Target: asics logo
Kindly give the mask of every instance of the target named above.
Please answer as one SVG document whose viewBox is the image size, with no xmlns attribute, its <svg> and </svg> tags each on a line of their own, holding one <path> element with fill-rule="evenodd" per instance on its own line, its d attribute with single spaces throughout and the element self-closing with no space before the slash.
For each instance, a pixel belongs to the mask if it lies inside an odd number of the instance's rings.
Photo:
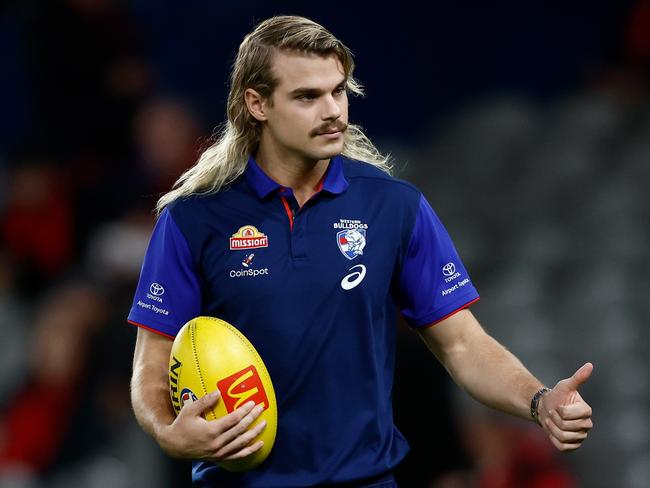
<svg viewBox="0 0 650 488">
<path fill-rule="evenodd" d="M 360 268 L 360 269 L 349 274 L 344 277 L 341 281 L 341 287 L 345 290 L 349 290 L 355 287 L 362 282 L 366 274 L 366 267 L 361 264 L 356 265 L 349 269 L 350 272 L 356 268 Z"/>
</svg>

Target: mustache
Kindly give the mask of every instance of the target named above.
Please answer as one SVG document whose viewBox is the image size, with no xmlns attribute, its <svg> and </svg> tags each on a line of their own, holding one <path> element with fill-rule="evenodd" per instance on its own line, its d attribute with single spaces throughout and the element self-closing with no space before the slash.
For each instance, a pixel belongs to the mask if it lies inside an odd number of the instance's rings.
<svg viewBox="0 0 650 488">
<path fill-rule="evenodd" d="M 349 125 L 344 122 L 340 121 L 336 121 L 336 122 L 323 125 L 313 130 L 310 135 L 313 137 L 314 136 L 328 132 L 336 130 L 336 131 L 345 132 Z"/>
</svg>

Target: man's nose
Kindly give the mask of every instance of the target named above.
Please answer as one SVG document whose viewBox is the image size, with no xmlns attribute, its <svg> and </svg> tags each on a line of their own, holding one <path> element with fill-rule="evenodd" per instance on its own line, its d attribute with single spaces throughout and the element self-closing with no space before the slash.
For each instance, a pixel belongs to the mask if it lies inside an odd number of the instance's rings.
<svg viewBox="0 0 650 488">
<path fill-rule="evenodd" d="M 334 120 L 338 119 L 341 115 L 341 108 L 338 103 L 332 95 L 329 95 L 324 98 L 324 105 L 322 117 L 325 120 Z"/>
</svg>

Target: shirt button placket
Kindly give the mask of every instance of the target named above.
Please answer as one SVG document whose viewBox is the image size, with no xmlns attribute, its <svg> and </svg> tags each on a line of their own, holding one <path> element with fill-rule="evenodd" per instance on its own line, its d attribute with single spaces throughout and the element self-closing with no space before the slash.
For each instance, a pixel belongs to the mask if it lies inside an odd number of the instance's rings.
<svg viewBox="0 0 650 488">
<path fill-rule="evenodd" d="M 297 204 L 293 198 L 292 204 L 295 204 L 295 207 L 291 206 L 294 211 L 294 225 L 292 235 L 292 241 L 293 257 L 296 259 L 303 259 L 307 257 L 306 241 L 305 236 L 306 236 L 307 208 L 305 205 L 302 209 L 297 210 Z"/>
<path fill-rule="evenodd" d="M 282 187 L 279 192 L 280 196 L 284 201 L 285 210 L 291 213 L 290 217 L 287 215 L 290 221 L 289 223 L 291 228 L 290 233 L 291 256 L 295 259 L 306 258 L 306 251 L 304 243 L 304 228 L 306 219 L 304 214 L 305 208 L 300 209 L 291 189 L 286 187 Z"/>
</svg>

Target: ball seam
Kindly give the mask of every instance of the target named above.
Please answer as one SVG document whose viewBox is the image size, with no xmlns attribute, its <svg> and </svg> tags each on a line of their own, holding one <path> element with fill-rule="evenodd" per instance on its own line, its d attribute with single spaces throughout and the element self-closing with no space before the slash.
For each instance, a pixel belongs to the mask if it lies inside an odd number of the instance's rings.
<svg viewBox="0 0 650 488">
<path fill-rule="evenodd" d="M 263 371 L 271 383 L 270 375 L 259 353 L 248 339 L 235 327 L 223 320 L 213 317 L 206 317 L 213 321 L 218 322 L 223 326 L 224 326 L 237 336 L 241 342 L 249 351 L 254 359 L 254 361 L 259 370 Z M 270 392 L 272 395 L 272 399 L 277 406 L 277 399 L 275 398 L 275 394 L 272 389 L 269 393 L 267 390 L 267 396 Z M 275 417 L 277 420 L 277 411 Z"/>
<path fill-rule="evenodd" d="M 260 355 L 252 344 L 240 331 L 230 324 L 225 321 L 216 318 L 210 317 L 208 318 L 219 322 L 228 329 L 236 335 L 241 342 L 249 351 L 255 362 L 259 368 L 263 370 L 266 374 L 270 376 L 266 367 L 262 361 L 260 361 Z"/>
<path fill-rule="evenodd" d="M 195 362 L 196 369 L 200 380 L 204 395 L 208 394 L 203 377 L 199 364 L 198 357 L 196 350 L 195 343 L 195 324 L 191 324 L 190 329 L 191 348 Z M 216 420 L 216 418 L 211 408 L 209 411 L 212 416 L 215 417 L 214 420 Z"/>
</svg>

